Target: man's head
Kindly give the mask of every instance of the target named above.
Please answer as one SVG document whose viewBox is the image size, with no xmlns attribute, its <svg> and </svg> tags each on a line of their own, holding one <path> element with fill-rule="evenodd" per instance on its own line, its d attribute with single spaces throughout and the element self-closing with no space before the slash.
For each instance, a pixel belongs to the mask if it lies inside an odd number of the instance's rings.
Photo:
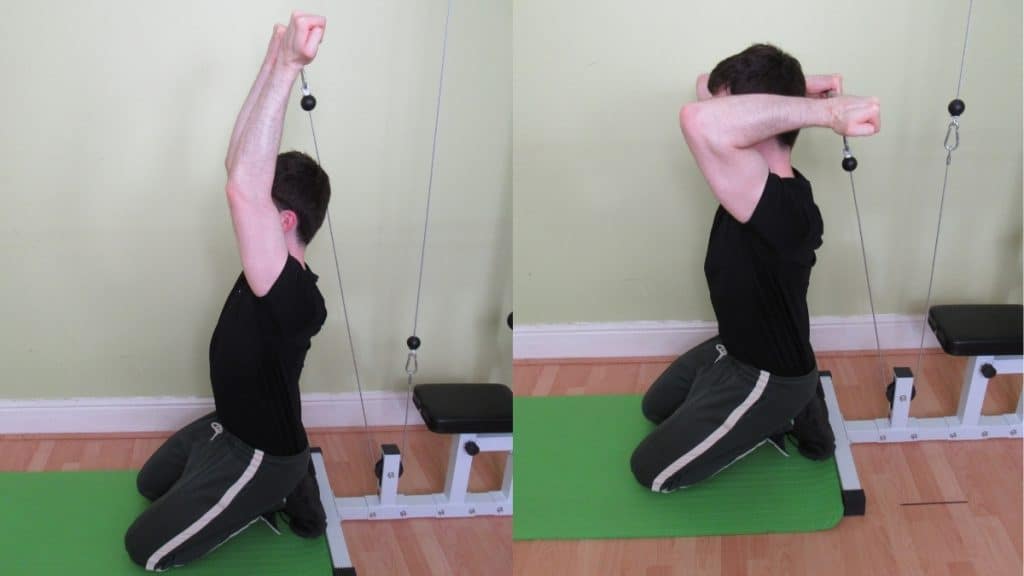
<svg viewBox="0 0 1024 576">
<path fill-rule="evenodd" d="M 724 90 L 731 95 L 761 93 L 802 97 L 806 95 L 805 78 L 799 61 L 776 47 L 768 44 L 754 44 L 748 48 L 719 62 L 712 71 L 708 79 L 708 90 L 715 95 Z M 793 148 L 799 131 L 795 130 L 777 136 L 778 141 L 786 147 Z"/>
<path fill-rule="evenodd" d="M 296 151 L 280 153 L 277 158 L 272 193 L 274 204 L 285 217 L 284 222 L 286 229 L 295 228 L 298 240 L 304 245 L 308 245 L 324 221 L 330 198 L 330 184 L 328 176 L 316 162 L 307 155 Z M 293 213 L 296 222 L 292 222 L 288 212 Z"/>
</svg>

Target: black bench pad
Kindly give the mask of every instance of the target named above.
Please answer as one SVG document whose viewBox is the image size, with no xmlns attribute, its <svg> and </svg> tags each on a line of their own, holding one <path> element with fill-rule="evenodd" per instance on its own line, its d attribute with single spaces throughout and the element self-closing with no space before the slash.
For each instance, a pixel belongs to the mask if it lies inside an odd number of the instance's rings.
<svg viewBox="0 0 1024 576">
<path fill-rule="evenodd" d="M 928 323 L 946 353 L 959 356 L 1018 355 L 1024 354 L 1024 342 L 1022 335 L 1024 328 L 1024 305 L 944 305 L 932 307 L 929 311 Z"/>
<path fill-rule="evenodd" d="M 430 430 L 437 433 L 455 434 L 466 433 L 511 433 L 513 428 L 513 396 L 510 388 L 502 384 L 474 384 L 421 384 L 414 387 L 413 394 L 413 401 Z"/>
</svg>

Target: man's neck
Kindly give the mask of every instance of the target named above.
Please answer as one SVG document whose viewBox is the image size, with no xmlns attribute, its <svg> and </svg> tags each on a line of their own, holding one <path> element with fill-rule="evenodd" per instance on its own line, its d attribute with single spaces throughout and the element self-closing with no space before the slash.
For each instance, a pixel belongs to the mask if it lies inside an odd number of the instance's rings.
<svg viewBox="0 0 1024 576">
<path fill-rule="evenodd" d="M 305 257 L 305 246 L 295 238 L 291 237 L 286 237 L 286 244 L 289 255 L 297 260 L 302 266 L 304 270 L 306 268 Z"/>
<path fill-rule="evenodd" d="M 754 147 L 762 156 L 768 165 L 770 172 L 774 173 L 781 177 L 789 178 L 794 176 L 791 163 L 791 149 L 782 145 L 774 138 L 760 143 Z"/>
</svg>

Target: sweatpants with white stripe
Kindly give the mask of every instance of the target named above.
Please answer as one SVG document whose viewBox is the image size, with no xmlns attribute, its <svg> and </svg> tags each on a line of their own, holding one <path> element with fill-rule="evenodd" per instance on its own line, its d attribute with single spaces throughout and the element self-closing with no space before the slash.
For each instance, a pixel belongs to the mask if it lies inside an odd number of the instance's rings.
<svg viewBox="0 0 1024 576">
<path fill-rule="evenodd" d="M 309 451 L 286 457 L 271 456 L 249 446 L 223 428 L 214 412 L 184 427 L 167 440 L 144 465 L 137 478 L 137 487 L 141 494 L 154 503 L 134 521 L 125 536 L 125 545 L 131 559 L 148 570 L 157 571 L 183 565 L 206 554 L 258 520 L 263 513 L 281 508 L 284 500 L 308 471 Z"/>
<path fill-rule="evenodd" d="M 697 346 L 674 361 L 644 395 L 642 406 L 643 415 L 658 426 L 636 447 L 631 460 L 632 472 L 641 484 L 657 492 L 668 492 L 695 484 L 716 474 L 758 447 L 771 436 L 789 429 L 793 419 L 815 394 L 818 378 L 817 371 L 798 377 L 778 377 L 744 363 L 729 355 L 719 338 L 715 337 Z"/>
</svg>

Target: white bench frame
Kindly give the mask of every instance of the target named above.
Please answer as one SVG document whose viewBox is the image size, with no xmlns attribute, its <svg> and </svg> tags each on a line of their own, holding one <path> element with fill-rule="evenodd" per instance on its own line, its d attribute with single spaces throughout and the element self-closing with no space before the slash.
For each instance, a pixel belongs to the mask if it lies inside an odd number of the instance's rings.
<svg viewBox="0 0 1024 576">
<path fill-rule="evenodd" d="M 968 359 L 959 405 L 956 416 L 925 418 L 914 418 L 909 416 L 914 377 L 909 368 L 897 367 L 893 371 L 895 381 L 893 402 L 889 418 L 844 421 L 837 401 L 831 374 L 825 371 L 821 372 L 821 381 L 836 442 L 835 456 L 848 515 L 864 514 L 864 497 L 850 447 L 858 443 L 889 443 L 931 440 L 978 440 L 994 438 L 1020 438 L 1024 429 L 1024 390 L 1017 405 L 1016 412 L 984 417 L 981 412 L 989 380 L 982 372 L 982 367 L 987 364 L 995 368 L 997 374 L 1024 374 L 1024 356 L 1012 355 L 1008 356 L 973 356 Z"/>
<path fill-rule="evenodd" d="M 327 517 L 327 539 L 336 576 L 355 576 L 342 529 L 342 522 L 354 520 L 400 520 L 412 518 L 453 518 L 483 516 L 510 516 L 513 512 L 513 461 L 511 433 L 486 434 L 465 433 L 452 436 L 444 492 L 422 495 L 404 495 L 397 492 L 401 466 L 401 453 L 395 444 L 382 445 L 383 466 L 379 490 L 376 494 L 358 497 L 335 497 L 331 488 L 322 453 L 317 449 L 312 455 L 323 506 Z M 480 452 L 507 452 L 501 490 L 477 493 L 468 490 L 473 457 L 466 448 L 473 443 Z"/>
</svg>

